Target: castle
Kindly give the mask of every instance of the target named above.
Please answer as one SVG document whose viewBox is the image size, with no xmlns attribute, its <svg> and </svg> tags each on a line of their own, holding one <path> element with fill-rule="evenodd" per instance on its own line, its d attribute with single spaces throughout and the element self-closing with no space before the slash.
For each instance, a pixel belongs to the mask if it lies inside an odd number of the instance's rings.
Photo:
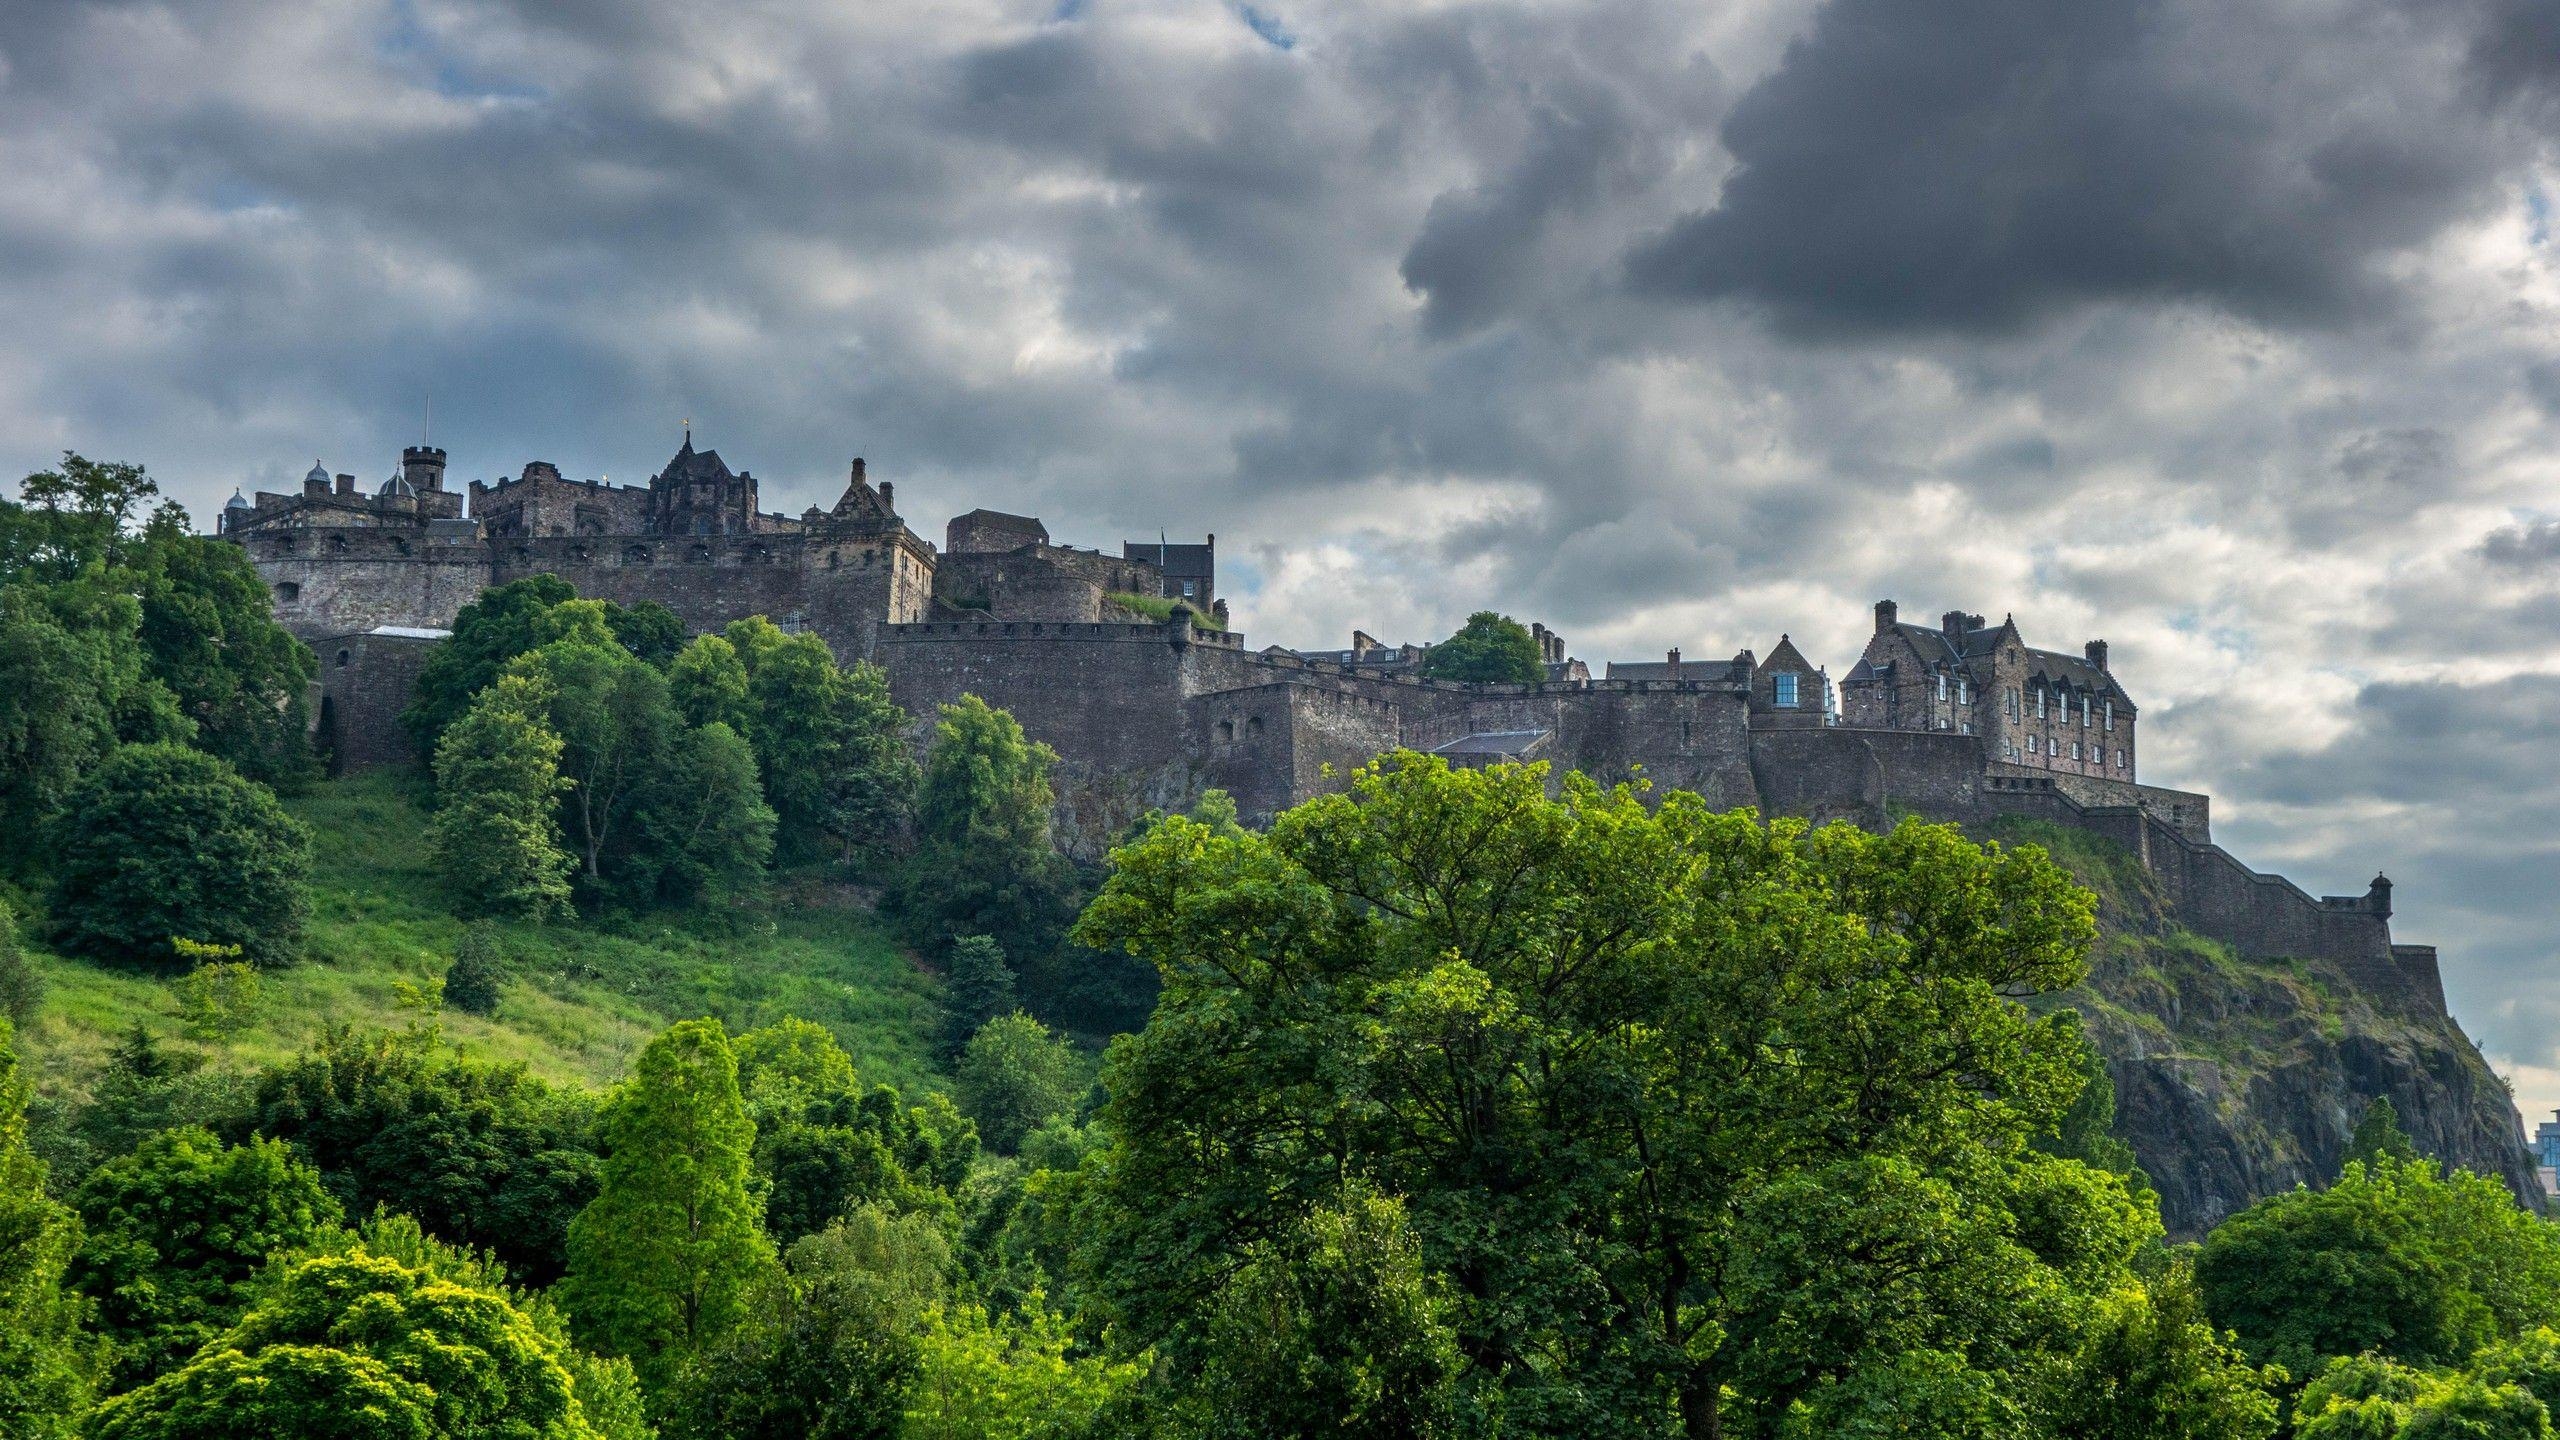
<svg viewBox="0 0 2560 1440">
<path fill-rule="evenodd" d="M 1090 857 L 1151 808 L 1182 808 L 1209 787 L 1227 790 L 1247 819 L 1260 819 L 1338 785 L 1349 770 L 1392 748 L 1428 750 L 1463 766 L 1519 759 L 1697 792 L 1716 806 L 1878 824 L 1904 812 L 1962 821 L 2021 813 L 2106 834 L 2141 859 L 2193 928 L 2250 955 L 2336 958 L 2377 993 L 2443 1013 L 2434 950 L 2390 942 L 2390 883 L 2378 877 L 2365 895 L 2318 898 L 2243 865 L 2211 841 L 2208 797 L 2136 782 L 2138 710 L 2095 639 L 2075 655 L 2027 646 L 2015 623 L 1950 610 L 1935 628 L 1902 622 L 1893 601 L 1878 603 L 1865 651 L 1837 686 L 1788 639 L 1722 659 L 1609 662 L 1598 676 L 1543 624 L 1533 629 L 1546 674 L 1534 683 L 1472 684 L 1423 678 L 1420 645 L 1387 646 L 1357 631 L 1348 650 L 1248 649 L 1216 591 L 1214 535 L 1199 544 L 1128 541 L 1115 553 L 1056 544 L 1039 519 L 978 509 L 950 520 L 939 548 L 909 528 L 858 458 L 835 505 L 790 516 L 760 510 L 757 480 L 691 442 L 643 487 L 571 479 L 543 461 L 500 483 L 447 488 L 445 451 L 414 446 L 376 488 L 315 465 L 298 493 L 232 497 L 219 532 L 246 548 L 274 594 L 278 619 L 320 653 L 319 739 L 340 767 L 412 761 L 398 716 L 427 650 L 482 589 L 530 575 L 557 574 L 592 599 L 661 602 L 697 633 L 755 614 L 885 668 L 896 700 L 919 719 L 968 692 L 1007 709 L 1059 753 L 1060 837 Z"/>
</svg>

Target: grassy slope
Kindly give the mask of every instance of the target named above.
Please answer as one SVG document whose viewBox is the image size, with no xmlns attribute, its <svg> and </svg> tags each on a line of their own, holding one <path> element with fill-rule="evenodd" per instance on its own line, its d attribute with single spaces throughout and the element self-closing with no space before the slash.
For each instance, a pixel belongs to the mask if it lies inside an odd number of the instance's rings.
<svg viewBox="0 0 2560 1440">
<path fill-rule="evenodd" d="M 600 1084 L 616 1081 L 649 1035 L 674 1019 L 713 1014 L 736 1032 L 791 1014 L 826 1024 L 852 1054 L 864 1079 L 914 1086 L 942 1085 L 927 1048 L 938 990 L 870 915 L 824 885 L 785 885 L 767 905 L 732 910 L 538 926 L 501 925 L 501 943 L 516 967 L 496 1015 L 483 1019 L 445 1009 L 438 1018 L 448 1038 L 471 1054 L 521 1061 L 544 1076 Z M 265 976 L 258 1024 L 212 1047 L 221 1065 L 250 1067 L 296 1052 L 331 1024 L 398 1026 L 422 1017 L 403 991 L 440 976 L 462 931 L 425 860 L 423 815 L 397 778 L 373 777 L 326 783 L 288 803 L 315 830 L 314 917 L 306 962 Z M 28 1043 L 47 1091 L 79 1086 L 120 1034 L 138 1020 L 162 1035 L 178 1035 L 177 990 L 172 980 L 37 954 L 49 989 Z"/>
</svg>

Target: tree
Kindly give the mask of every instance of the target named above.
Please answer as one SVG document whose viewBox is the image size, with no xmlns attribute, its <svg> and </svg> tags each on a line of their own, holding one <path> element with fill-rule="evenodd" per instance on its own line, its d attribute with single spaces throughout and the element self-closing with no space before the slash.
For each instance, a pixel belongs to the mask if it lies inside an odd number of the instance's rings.
<svg viewBox="0 0 2560 1440">
<path fill-rule="evenodd" d="M 956 1066 L 956 1087 L 964 1110 L 975 1120 L 985 1141 L 1001 1153 L 1014 1153 L 1026 1136 L 1050 1119 L 1071 1109 L 1084 1087 L 1085 1064 L 1070 1042 L 1051 1034 L 1040 1022 L 1018 1011 L 986 1022 L 970 1040 Z"/>
<path fill-rule="evenodd" d="M 1450 638 L 1428 648 L 1422 660 L 1421 673 L 1429 678 L 1469 682 L 1535 683 L 1546 679 L 1546 665 L 1536 640 L 1528 629 L 1509 617 L 1490 611 L 1474 612 Z"/>
<path fill-rule="evenodd" d="M 671 697 L 688 724 L 723 723 L 742 733 L 750 733 L 749 677 L 737 650 L 723 635 L 697 636 L 678 653 L 668 670 Z"/>
<path fill-rule="evenodd" d="M 54 831 L 55 862 L 50 909 L 65 950 L 105 959 L 172 958 L 172 937 L 239 947 L 252 962 L 276 963 L 295 953 L 309 909 L 305 888 L 310 831 L 280 808 L 272 794 L 213 757 L 174 744 L 129 745 L 115 752 L 75 791 Z"/>
<path fill-rule="evenodd" d="M 454 1243 L 482 1247 L 532 1284 L 549 1284 L 563 1272 L 569 1224 L 598 1191 L 594 1104 L 584 1090 L 551 1087 L 518 1064 L 494 1064 L 454 1054 L 424 1031 L 387 1032 L 340 1029 L 329 1033 L 306 1053 L 258 1074 L 253 1095 L 224 1126 L 235 1138 L 263 1135 L 289 1142 L 318 1165 L 323 1183 L 349 1213 L 364 1215 L 385 1209 L 408 1215 Z"/>
<path fill-rule="evenodd" d="M 456 902 L 467 911 L 536 920 L 567 912 L 574 859 L 559 843 L 558 805 L 571 783 L 558 770 L 565 745 L 545 722 L 552 695 L 540 678 L 527 674 L 500 677 L 444 735 L 434 759 L 440 805 L 429 826 L 429 849 Z"/>
<path fill-rule="evenodd" d="M 943 1194 L 965 1176 L 976 1149 L 976 1130 L 960 1122 L 965 1134 L 940 1132 L 926 1113 L 908 1108 L 893 1087 L 861 1087 L 849 1058 L 827 1029 L 803 1020 L 787 1019 L 738 1037 L 735 1045 L 743 1103 L 755 1125 L 754 1169 L 766 1192 L 765 1229 L 778 1246 L 789 1246 L 863 1204 L 885 1203 L 916 1211 L 950 1209 Z"/>
<path fill-rule="evenodd" d="M 64 1282 L 81 1235 L 75 1215 L 46 1192 L 46 1166 L 29 1151 L 25 1110 L 32 1089 L 18 1065 L 12 1026 L 0 1019 L 0 1434 L 19 1440 L 71 1440 L 94 1387 L 102 1356 L 81 1330 L 87 1306 Z"/>
<path fill-rule="evenodd" d="M 2054 1432 L 2078 1440 L 2262 1440 L 2279 1429 L 2275 1402 L 2270 1392 L 2284 1383 L 2283 1371 L 2256 1369 L 2216 1331 L 2204 1312 L 2188 1263 L 2180 1259 L 2150 1283 L 2110 1298 L 2085 1348 L 2059 1377 L 2051 1410 Z"/>
<path fill-rule="evenodd" d="M 485 1016 L 495 1013 L 506 971 L 494 932 L 483 923 L 467 927 L 444 977 L 443 1002 L 466 1013 Z"/>
<path fill-rule="evenodd" d="M 925 1313 L 943 1298 L 950 1249 L 938 1226 L 926 1215 L 893 1217 L 876 1207 L 865 1207 L 790 1248 L 788 1277 L 773 1284 L 748 1318 L 686 1371 L 666 1405 L 669 1440 L 892 1440 L 901 1432 L 903 1399 L 919 1362 L 915 1334 Z"/>
<path fill-rule="evenodd" d="M 1031 1440 L 1035 1438 L 1116 1432 L 1105 1420 L 1128 1399 L 1146 1372 L 1146 1358 L 1121 1362 L 1100 1356 L 1069 1357 L 1072 1341 L 1064 1318 L 1046 1307 L 1036 1295 L 1013 1317 L 992 1318 L 979 1305 L 952 1305 L 933 1311 L 920 1338 L 917 1375 L 909 1390 L 902 1440 Z"/>
<path fill-rule="evenodd" d="M 629 606 L 607 601 L 604 608 L 607 627 L 616 641 L 640 660 L 664 672 L 678 654 L 685 646 L 688 638 L 686 626 L 672 610 L 657 601 L 644 600 Z"/>
<path fill-rule="evenodd" d="M 1447 1282 L 1463 1393 L 1524 1434 L 1647 1432 L 1673 1412 L 1689 1434 L 1771 1434 L 1785 1417 L 1907 1401 L 1952 1414 L 2022 1413 L 2043 1400 L 2043 1377 L 2077 1351 L 2158 1223 L 2114 1178 L 2034 1150 L 2082 1088 L 2077 1034 L 2014 1003 L 2076 983 L 2094 932 L 2091 898 L 2036 848 L 1977 847 L 1951 828 L 1908 822 L 1885 834 L 1712 812 L 1693 794 L 1646 800 L 1572 775 L 1551 798 L 1543 765 L 1460 770 L 1405 752 L 1356 773 L 1348 790 L 1286 811 L 1265 834 L 1223 834 L 1176 816 L 1124 847 L 1077 933 L 1154 962 L 1166 989 L 1144 1033 L 1116 1042 L 1105 1065 L 1105 1155 L 1090 1163 L 1078 1278 L 1121 1324 L 1125 1345 L 1154 1344 L 1186 1368 L 1234 1253 L 1295 1223 L 1350 1175 L 1403 1200 L 1428 1273 Z"/>
<path fill-rule="evenodd" d="M 627 866 L 626 887 L 663 903 L 683 903 L 705 896 L 731 896 L 753 890 L 762 879 L 775 847 L 776 820 L 759 789 L 755 758 L 746 741 L 721 722 L 682 730 L 674 736 L 667 766 L 647 783 L 637 815 L 638 844 Z"/>
<path fill-rule="evenodd" d="M 2407 1162 L 2420 1158 L 2413 1143 L 2399 1124 L 2396 1108 L 2387 1096 L 2376 1096 L 2368 1104 L 2357 1123 L 2342 1165 L 2352 1163 L 2371 1168 L 2381 1161 Z"/>
<path fill-rule="evenodd" d="M 110 1161 L 88 1176 L 73 1199 L 87 1230 L 70 1271 L 73 1283 L 96 1304 L 102 1330 L 117 1343 L 116 1372 L 123 1386 L 144 1381 L 174 1368 L 234 1321 L 251 1298 L 251 1276 L 270 1255 L 304 1247 L 336 1228 L 342 1211 L 312 1170 L 278 1141 L 257 1139 L 228 1148 L 207 1130 L 191 1127 L 150 1135 L 132 1154 Z"/>
<path fill-rule="evenodd" d="M 1200 1375 L 1186 1398 L 1192 1432 L 1203 1437 L 1406 1440 L 1454 1433 L 1459 1406 L 1454 1389 L 1460 1368 L 1449 1298 L 1424 1266 L 1401 1203 L 1354 1185 L 1337 1201 L 1312 1210 L 1280 1242 L 1258 1245 L 1213 1308 Z"/>
<path fill-rule="evenodd" d="M 275 621 L 269 591 L 242 546 L 188 532 L 183 512 L 166 511 L 145 528 L 138 564 L 139 632 L 148 677 L 166 687 L 195 730 L 195 743 L 257 781 L 278 786 L 301 783 L 312 773 L 306 694 L 318 668 L 312 650 Z"/>
<path fill-rule="evenodd" d="M 557 576 L 539 574 L 489 589 L 458 612 L 451 636 L 433 647 L 423 666 L 402 719 L 421 755 L 437 754 L 445 731 L 465 713 L 482 690 L 493 683 L 506 666 L 541 643 L 540 624 L 552 608 L 575 598 L 574 587 Z"/>
<path fill-rule="evenodd" d="M 918 847 L 886 902 L 920 945 L 939 946 L 956 934 L 982 934 L 991 937 L 1028 976 L 1053 953 L 1072 914 L 1071 877 L 1049 841 L 1054 796 L 1048 776 L 1056 752 L 1029 740 L 1014 717 L 968 694 L 942 708 L 917 798 Z"/>
<path fill-rule="evenodd" d="M 917 771 L 905 740 L 907 716 L 890 700 L 885 671 L 863 662 L 841 670 L 824 641 L 814 634 L 787 634 L 760 616 L 728 625 L 721 649 L 704 648 L 698 663 L 687 667 L 687 712 L 718 718 L 735 709 L 762 768 L 765 793 L 777 816 L 782 853 L 802 860 L 830 854 L 839 859 L 884 852 L 901 837 L 914 796 Z M 744 693 L 732 699 L 731 659 L 747 678 Z"/>
<path fill-rule="evenodd" d="M 953 940 L 946 981 L 942 1042 L 945 1056 L 956 1059 L 985 1024 L 1015 1010 L 1014 976 L 998 943 L 988 936 L 966 935 Z"/>
<path fill-rule="evenodd" d="M 0 1018 L 22 1027 L 31 1021 L 41 1007 L 44 991 L 43 978 L 26 952 L 21 938 L 16 914 L 5 901 L 0 901 Z"/>
<path fill-rule="evenodd" d="M 563 801 L 563 827 L 580 861 L 584 882 L 599 889 L 606 885 L 608 855 L 618 862 L 633 840 L 632 823 L 652 780 L 666 763 L 679 722 L 668 700 L 665 678 L 617 647 L 570 638 L 549 644 L 523 658 L 515 673 L 539 679 L 550 694 L 548 722 L 563 742 L 561 773 L 571 783 Z"/>
<path fill-rule="evenodd" d="M 750 1298 L 775 1270 L 774 1252 L 759 1227 L 747 1184 L 755 1129 L 739 1097 L 736 1060 L 717 1021 L 679 1022 L 644 1048 L 632 1077 L 608 1106 L 600 1129 L 607 1151 L 599 1194 L 569 1228 L 569 1268 L 560 1293 L 582 1336 L 601 1353 L 628 1356 L 651 1388 L 663 1387 L 702 1349 L 719 1339 L 746 1314 Z"/>
<path fill-rule="evenodd" d="M 138 603 L 99 584 L 70 581 L 46 591 L 25 583 L 0 586 L 0 852 L 16 859 L 39 847 L 47 822 L 59 814 L 73 790 L 124 739 L 188 739 L 188 727 L 165 688 L 143 677 Z"/>
<path fill-rule="evenodd" d="M 458 1284 L 359 1248 L 297 1264 L 259 1303 L 178 1370 L 105 1404 L 93 1433 L 100 1440 L 236 1440 L 283 1435 L 379 1440 L 397 1437 L 449 1440 L 600 1440 L 582 1410 L 561 1346 L 499 1292 Z"/>
<path fill-rule="evenodd" d="M 2457 1365 L 2487 1343 L 2520 1335 L 2560 1312 L 2560 1232 L 2520 1209 L 2500 1181 L 2463 1172 L 2442 1177 L 2430 1162 L 2384 1159 L 2369 1166 L 2351 1161 L 2335 1184 L 2322 1192 L 2303 1188 L 2266 1199 L 2226 1221 L 2208 1236 L 2196 1262 L 2197 1279 L 2214 1322 L 2234 1331 L 2250 1356 L 2305 1375 L 2328 1357 L 2373 1354 L 2416 1365 Z"/>
</svg>

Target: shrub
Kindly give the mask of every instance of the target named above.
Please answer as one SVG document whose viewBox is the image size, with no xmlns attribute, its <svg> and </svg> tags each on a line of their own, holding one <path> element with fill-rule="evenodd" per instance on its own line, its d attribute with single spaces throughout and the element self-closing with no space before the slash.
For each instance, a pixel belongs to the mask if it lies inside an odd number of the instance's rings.
<svg viewBox="0 0 2560 1440">
<path fill-rule="evenodd" d="M 186 936 L 207 944 L 237 946 L 252 964 L 278 963 L 294 954 L 310 909 L 305 889 L 310 833 L 279 806 L 272 793 L 212 756 L 171 743 L 122 747 L 75 789 L 56 828 L 51 911 L 65 950 L 102 959 L 146 958 L 165 962 L 177 958 L 171 937 Z"/>
</svg>

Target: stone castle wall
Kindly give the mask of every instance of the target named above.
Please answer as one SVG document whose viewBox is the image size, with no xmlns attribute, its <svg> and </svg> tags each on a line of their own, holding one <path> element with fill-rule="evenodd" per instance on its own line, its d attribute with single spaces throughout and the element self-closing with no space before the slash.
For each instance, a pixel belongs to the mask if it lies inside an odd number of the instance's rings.
<svg viewBox="0 0 2560 1440">
<path fill-rule="evenodd" d="M 399 718 L 411 697 L 419 675 L 436 640 L 430 636 L 360 633 L 322 638 L 314 645 L 321 665 L 313 686 L 319 692 L 312 706 L 315 739 L 328 757 L 332 773 L 390 766 L 407 766 L 422 762 Z"/>
<path fill-rule="evenodd" d="M 427 541 L 424 532 L 348 529 L 257 537 L 250 549 L 274 597 L 276 619 L 304 640 L 365 631 L 381 626 L 449 627 L 460 610 L 491 583 L 492 569 L 487 550 L 479 545 L 441 547 Z"/>
</svg>

